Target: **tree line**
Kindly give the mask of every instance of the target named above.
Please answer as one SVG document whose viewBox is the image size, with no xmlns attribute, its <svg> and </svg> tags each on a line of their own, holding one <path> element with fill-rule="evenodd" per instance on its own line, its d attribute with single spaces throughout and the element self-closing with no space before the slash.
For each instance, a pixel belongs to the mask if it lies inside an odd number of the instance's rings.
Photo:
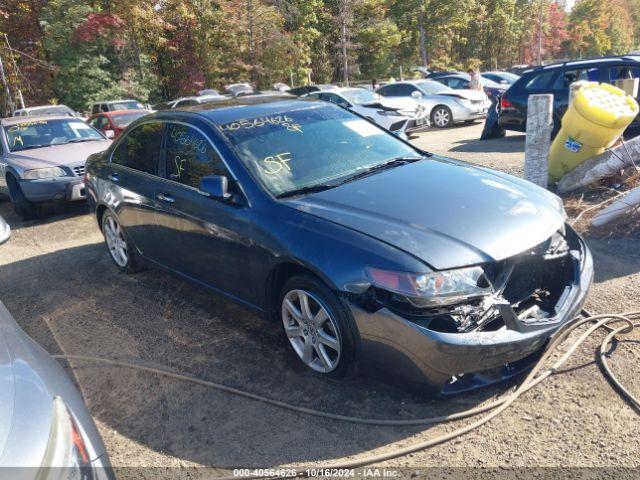
<svg viewBox="0 0 640 480">
<path fill-rule="evenodd" d="M 433 69 L 501 69 L 517 64 L 532 64 L 562 59 L 627 53 L 640 44 L 640 0 L 577 0 L 569 11 L 563 1 L 549 0 L 1 0 L 0 5 L 0 53 L 11 95 L 16 101 L 20 89 L 28 106 L 56 102 L 84 111 L 91 102 L 111 98 L 133 98 L 153 103 L 240 81 L 252 82 L 257 88 L 269 88 L 277 82 L 300 84 L 396 78 L 401 74 L 412 76 L 417 65 Z"/>
</svg>

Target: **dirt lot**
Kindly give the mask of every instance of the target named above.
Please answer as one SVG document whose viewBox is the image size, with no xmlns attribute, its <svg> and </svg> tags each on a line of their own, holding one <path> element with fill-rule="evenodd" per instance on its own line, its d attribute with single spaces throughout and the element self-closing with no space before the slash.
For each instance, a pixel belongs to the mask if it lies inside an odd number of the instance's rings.
<svg viewBox="0 0 640 480">
<path fill-rule="evenodd" d="M 108 256 L 96 224 L 82 206 L 64 209 L 41 221 L 25 223 L 18 220 L 7 201 L 3 201 L 0 210 L 13 229 L 13 238 L 0 249 L 0 297 L 24 329 L 50 352 L 139 359 L 299 405 L 363 417 L 423 417 L 457 412 L 505 393 L 508 384 L 449 400 L 427 400 L 361 377 L 349 383 L 331 383 L 304 372 L 293 363 L 276 326 L 263 323 L 248 312 L 168 274 L 153 270 L 130 276 L 119 274 Z M 384 451 L 426 439 L 457 426 L 419 427 L 365 427 L 298 415 L 196 386 L 123 369 L 90 366 L 77 362 L 70 366 L 106 443 L 114 467 L 158 467 L 152 475 L 185 476 L 195 473 L 186 467 L 207 466 L 221 474 L 235 467 L 324 464 Z M 594 364 L 597 340 L 592 338 L 570 363 L 570 368 L 541 385 L 493 422 L 451 443 L 389 462 L 387 467 L 425 471 L 424 467 L 627 467 L 640 468 L 640 417 L 616 395 Z M 588 240 L 596 261 L 596 280 L 587 305 L 595 312 L 640 310 L 640 253 L 638 239 Z M 429 150 L 519 174 L 522 170 L 524 137 L 518 134 L 487 142 L 476 142 L 482 125 L 426 132 L 414 141 Z M 640 396 L 640 351 L 636 342 L 618 345 L 611 364 L 623 381 Z M 121 477 L 141 478 L 141 470 L 120 470 Z M 573 470 L 554 470 L 554 477 L 578 472 Z M 476 470 L 463 476 L 481 475 Z"/>
</svg>

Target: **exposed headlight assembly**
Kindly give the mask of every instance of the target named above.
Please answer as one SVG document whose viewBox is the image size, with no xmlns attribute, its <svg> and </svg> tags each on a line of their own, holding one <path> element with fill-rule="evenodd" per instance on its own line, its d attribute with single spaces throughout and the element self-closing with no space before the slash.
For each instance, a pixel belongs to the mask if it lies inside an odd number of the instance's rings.
<svg viewBox="0 0 640 480">
<path fill-rule="evenodd" d="M 367 274 L 375 287 L 388 291 L 400 296 L 412 305 L 417 308 L 449 305 L 473 298 L 481 297 L 492 293 L 492 288 L 482 269 L 477 266 L 451 270 L 425 273 L 412 273 L 384 270 L 367 266 Z"/>
<path fill-rule="evenodd" d="M 67 172 L 60 167 L 50 167 L 46 168 L 43 168 L 28 170 L 23 173 L 23 176 L 25 179 L 32 180 L 48 178 L 61 177 L 67 176 Z"/>
<path fill-rule="evenodd" d="M 57 480 L 62 478 L 66 479 L 93 480 L 94 474 L 87 449 L 81 434 L 68 410 L 60 397 L 55 397 L 53 403 L 53 417 L 47 449 L 37 476 L 37 480 Z"/>
</svg>

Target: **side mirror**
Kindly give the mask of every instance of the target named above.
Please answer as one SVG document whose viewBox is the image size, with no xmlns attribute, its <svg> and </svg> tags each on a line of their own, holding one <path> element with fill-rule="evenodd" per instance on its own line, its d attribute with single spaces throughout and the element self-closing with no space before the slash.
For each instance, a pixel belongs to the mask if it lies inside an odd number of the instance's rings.
<svg viewBox="0 0 640 480">
<path fill-rule="evenodd" d="M 109 139 L 111 139 L 115 138 L 115 134 L 114 130 L 105 130 L 104 132 L 105 136 Z"/>
<path fill-rule="evenodd" d="M 422 98 L 422 93 L 416 90 L 415 90 L 411 93 L 411 97 L 417 100 Z"/>
<path fill-rule="evenodd" d="M 228 180 L 226 176 L 216 175 L 212 175 L 201 178 L 199 188 L 202 193 L 212 198 L 225 201 L 232 197 L 228 190 Z"/>
</svg>

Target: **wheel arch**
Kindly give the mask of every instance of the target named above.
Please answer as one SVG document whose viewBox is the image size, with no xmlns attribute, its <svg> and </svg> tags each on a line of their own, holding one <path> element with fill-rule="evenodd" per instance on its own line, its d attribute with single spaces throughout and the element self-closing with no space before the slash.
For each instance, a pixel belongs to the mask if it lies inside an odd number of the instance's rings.
<svg viewBox="0 0 640 480">
<path fill-rule="evenodd" d="M 278 298 L 282 287 L 287 280 L 292 277 L 298 275 L 309 275 L 314 277 L 320 281 L 331 290 L 336 292 L 337 288 L 328 278 L 328 277 L 315 269 L 300 262 L 292 259 L 287 259 L 273 266 L 267 277 L 265 295 L 265 317 L 270 321 L 279 321 L 278 310 Z"/>
</svg>

